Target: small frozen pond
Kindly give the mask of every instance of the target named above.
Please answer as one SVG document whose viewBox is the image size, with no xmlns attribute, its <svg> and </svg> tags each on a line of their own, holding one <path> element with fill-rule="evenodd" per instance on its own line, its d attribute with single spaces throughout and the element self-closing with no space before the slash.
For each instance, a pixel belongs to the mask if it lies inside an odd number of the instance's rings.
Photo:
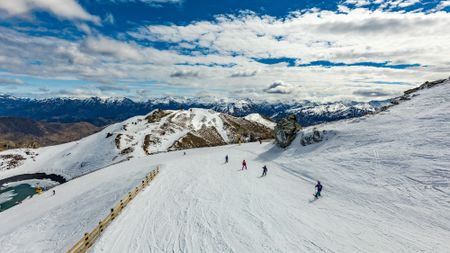
<svg viewBox="0 0 450 253">
<path fill-rule="evenodd" d="M 45 190 L 53 187 L 59 184 L 58 182 L 47 179 L 30 179 L 26 180 L 19 181 L 6 183 L 0 187 L 0 212 L 19 204 L 26 199 L 32 197 L 36 192 L 36 187 L 40 186 Z"/>
</svg>

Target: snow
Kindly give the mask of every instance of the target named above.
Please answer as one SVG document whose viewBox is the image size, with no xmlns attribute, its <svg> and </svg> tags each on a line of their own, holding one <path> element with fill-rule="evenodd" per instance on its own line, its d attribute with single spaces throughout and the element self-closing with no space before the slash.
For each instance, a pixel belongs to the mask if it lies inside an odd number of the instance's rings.
<svg viewBox="0 0 450 253">
<path fill-rule="evenodd" d="M 274 129 L 276 125 L 277 124 L 273 122 L 262 117 L 260 114 L 256 113 L 252 113 L 244 117 L 244 119 L 258 123 L 271 129 Z"/>
<path fill-rule="evenodd" d="M 49 179 L 28 179 L 30 180 L 25 180 L 7 183 L 3 184 L 3 187 L 12 187 L 17 186 L 23 184 L 27 184 L 31 186 L 32 187 L 37 187 L 38 185 L 46 189 L 53 187 L 59 184 L 58 182 L 53 181 Z"/>
<path fill-rule="evenodd" d="M 4 203 L 10 200 L 15 196 L 18 195 L 14 193 L 14 190 L 10 190 L 12 191 L 8 191 L 0 194 L 0 204 Z"/>
<path fill-rule="evenodd" d="M 53 196 L 46 192 L 0 214 L 0 243 L 3 252 L 63 252 L 76 242 L 84 232 L 90 230 L 127 191 L 135 186 L 150 169 L 160 164 L 161 172 L 152 183 L 131 202 L 98 240 L 90 252 L 334 252 L 450 252 L 450 148 L 450 90 L 449 84 L 421 91 L 419 95 L 379 114 L 317 126 L 318 130 L 332 132 L 325 141 L 302 147 L 298 138 L 285 150 L 275 147 L 272 142 L 255 143 L 188 150 L 186 156 L 181 152 L 172 152 L 137 158 L 104 168 L 55 187 L 57 194 Z M 324 185 L 323 197 L 315 201 L 312 195 L 317 179 Z M 250 169 L 242 171 L 239 165 L 244 158 Z M 268 176 L 260 178 L 264 164 L 268 166 Z M 227 164 L 223 163 L 226 153 L 231 161 Z"/>
</svg>

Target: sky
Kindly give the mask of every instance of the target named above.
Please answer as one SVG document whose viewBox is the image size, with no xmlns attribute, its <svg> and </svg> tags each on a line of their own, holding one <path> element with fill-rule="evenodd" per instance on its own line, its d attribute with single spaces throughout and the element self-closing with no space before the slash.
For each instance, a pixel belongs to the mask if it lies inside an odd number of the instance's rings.
<svg viewBox="0 0 450 253">
<path fill-rule="evenodd" d="M 399 95 L 405 90 L 429 80 L 447 78 L 450 74 L 450 1 L 386 0 L 297 1 L 292 0 L 51 0 L 0 0 L 0 94 L 39 98 L 60 96 L 79 97 L 128 97 L 139 101 L 164 96 L 211 96 L 223 98 L 247 98 L 270 101 L 307 100 L 322 102 L 345 100 L 367 101 L 385 99 Z"/>
</svg>

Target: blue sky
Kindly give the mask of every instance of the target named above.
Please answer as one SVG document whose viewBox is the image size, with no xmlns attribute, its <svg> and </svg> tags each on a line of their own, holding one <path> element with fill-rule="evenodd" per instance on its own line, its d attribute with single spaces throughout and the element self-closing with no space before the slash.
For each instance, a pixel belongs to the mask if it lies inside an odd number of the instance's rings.
<svg viewBox="0 0 450 253">
<path fill-rule="evenodd" d="M 450 72 L 450 14 L 450 1 L 382 0 L 306 1 L 280 0 L 236 0 L 218 1 L 196 0 L 16 0 L 12 1 L 0 1 L 0 93 L 31 97 L 72 96 L 81 97 L 98 96 L 102 97 L 125 96 L 136 99 L 145 99 L 162 96 L 191 96 L 248 97 L 261 100 L 296 100 L 333 101 L 346 99 L 363 101 L 386 98 L 398 95 L 404 90 L 427 80 L 446 78 Z"/>
</svg>

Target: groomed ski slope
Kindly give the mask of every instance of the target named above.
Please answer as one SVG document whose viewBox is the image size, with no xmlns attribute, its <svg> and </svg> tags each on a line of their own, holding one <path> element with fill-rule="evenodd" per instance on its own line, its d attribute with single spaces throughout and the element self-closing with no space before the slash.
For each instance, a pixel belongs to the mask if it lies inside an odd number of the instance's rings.
<svg viewBox="0 0 450 253">
<path fill-rule="evenodd" d="M 319 130 L 328 130 L 327 141 L 305 147 L 301 146 L 298 139 L 285 152 L 269 143 L 238 145 L 224 147 L 190 150 L 185 157 L 174 152 L 172 161 L 164 161 L 161 172 L 152 185 L 136 198 L 124 212 L 106 231 L 90 252 L 314 252 L 450 252 L 450 84 L 422 91 L 419 95 L 378 115 L 320 126 Z M 324 185 L 324 197 L 313 202 L 314 183 L 318 178 Z M 248 171 L 239 171 L 241 159 L 247 159 L 249 167 Z M 268 177 L 260 178 L 261 168 L 265 164 L 269 167 Z M 230 164 L 224 164 L 224 154 L 230 155 Z"/>
</svg>

